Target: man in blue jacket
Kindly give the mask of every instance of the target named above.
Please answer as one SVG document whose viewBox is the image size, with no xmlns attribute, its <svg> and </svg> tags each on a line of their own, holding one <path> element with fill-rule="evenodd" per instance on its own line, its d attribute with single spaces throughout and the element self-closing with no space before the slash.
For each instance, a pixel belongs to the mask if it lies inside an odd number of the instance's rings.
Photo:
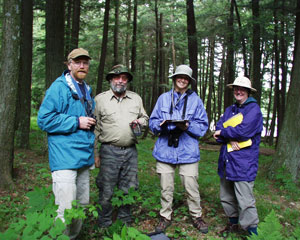
<svg viewBox="0 0 300 240">
<path fill-rule="evenodd" d="M 230 219 L 225 229 L 221 231 L 221 235 L 240 230 L 238 224 L 239 222 L 242 228 L 252 234 L 257 234 L 257 225 L 259 221 L 253 193 L 254 181 L 256 177 L 258 169 L 259 147 L 263 125 L 263 117 L 259 106 L 254 98 L 248 95 L 257 90 L 252 88 L 250 80 L 245 77 L 238 77 L 232 84 L 228 84 L 228 87 L 232 88 L 236 103 L 226 108 L 225 113 L 217 123 L 216 130 L 214 137 L 218 142 L 222 143 L 219 159 L 218 168 L 218 173 L 220 177 L 220 197 L 222 205 L 226 214 Z M 249 142 L 243 147 L 242 143 Z"/>
<path fill-rule="evenodd" d="M 71 209 L 73 200 L 78 200 L 80 204 L 85 205 L 89 203 L 89 169 L 94 163 L 94 155 L 93 151 L 94 143 L 94 139 L 93 126 L 97 123 L 93 116 L 94 106 L 94 102 L 91 96 L 91 88 L 86 84 L 84 80 L 89 71 L 90 57 L 88 52 L 81 48 L 73 50 L 68 56 L 67 62 L 68 70 L 64 71 L 62 75 L 55 80 L 47 91 L 44 99 L 38 113 L 38 124 L 41 129 L 47 132 L 48 138 L 49 162 L 52 174 L 53 186 L 53 190 L 55 197 L 55 202 L 58 206 L 57 215 L 64 223 L 64 209 Z M 74 220 L 71 225 L 67 227 L 65 234 L 74 240 L 79 233 L 82 225 L 82 220 Z"/>
<path fill-rule="evenodd" d="M 156 228 L 157 233 L 164 231 L 171 223 L 172 206 L 174 187 L 174 175 L 176 167 L 178 167 L 181 180 L 187 193 L 188 199 L 187 199 L 190 215 L 192 216 L 193 224 L 201 233 L 208 233 L 208 226 L 202 218 L 202 209 L 200 205 L 200 198 L 198 180 L 198 162 L 200 159 L 200 155 L 198 139 L 205 134 L 208 128 L 208 122 L 207 115 L 202 102 L 196 93 L 188 89 L 191 82 L 196 80 L 192 77 L 192 69 L 186 65 L 181 65 L 176 68 L 175 73 L 169 77 L 173 79 L 174 88 L 160 96 L 150 117 L 149 126 L 152 132 L 159 136 L 154 148 L 153 155 L 157 161 L 156 170 L 160 177 L 161 189 L 161 200 L 160 221 Z"/>
</svg>

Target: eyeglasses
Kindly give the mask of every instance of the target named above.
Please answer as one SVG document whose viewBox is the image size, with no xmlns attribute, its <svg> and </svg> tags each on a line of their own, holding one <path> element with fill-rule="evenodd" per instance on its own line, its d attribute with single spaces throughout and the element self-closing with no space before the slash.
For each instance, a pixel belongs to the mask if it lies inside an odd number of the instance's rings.
<svg viewBox="0 0 300 240">
<path fill-rule="evenodd" d="M 89 66 L 89 61 L 85 60 L 72 60 L 72 64 L 73 62 L 74 66 L 79 67 L 82 65 L 85 67 Z"/>
</svg>

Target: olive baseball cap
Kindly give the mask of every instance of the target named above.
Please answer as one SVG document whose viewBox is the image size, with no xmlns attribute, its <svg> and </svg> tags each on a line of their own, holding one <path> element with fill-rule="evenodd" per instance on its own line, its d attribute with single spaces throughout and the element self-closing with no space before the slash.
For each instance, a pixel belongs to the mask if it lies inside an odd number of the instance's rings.
<svg viewBox="0 0 300 240">
<path fill-rule="evenodd" d="M 127 67 L 121 64 L 120 64 L 113 66 L 111 70 L 106 76 L 106 80 L 110 81 L 113 77 L 114 76 L 126 73 L 128 77 L 128 82 L 132 81 L 133 77 L 133 76 L 129 71 Z"/>
<path fill-rule="evenodd" d="M 70 59 L 74 59 L 80 57 L 80 56 L 84 56 L 90 59 L 92 58 L 89 55 L 88 51 L 82 48 L 77 48 L 73 50 L 69 53 L 67 60 L 69 61 Z"/>
</svg>

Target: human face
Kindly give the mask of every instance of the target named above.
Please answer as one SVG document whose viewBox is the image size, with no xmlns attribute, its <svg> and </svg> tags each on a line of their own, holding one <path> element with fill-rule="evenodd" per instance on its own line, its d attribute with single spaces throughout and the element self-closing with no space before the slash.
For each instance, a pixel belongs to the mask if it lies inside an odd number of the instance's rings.
<svg viewBox="0 0 300 240">
<path fill-rule="evenodd" d="M 238 86 L 234 86 L 233 88 L 234 92 L 234 96 L 237 102 L 237 103 L 242 104 L 246 101 L 249 96 L 249 94 L 247 88 L 242 87 Z"/>
<path fill-rule="evenodd" d="M 190 78 L 186 75 L 176 75 L 175 78 L 174 83 L 175 81 L 175 87 L 174 85 L 175 91 L 183 93 L 188 89 L 189 81 L 190 83 Z"/>
<path fill-rule="evenodd" d="M 86 77 L 88 73 L 89 69 L 89 59 L 85 57 L 79 57 L 75 59 L 71 59 L 68 64 L 68 68 L 72 77 L 76 80 L 80 82 L 82 82 Z"/>
<path fill-rule="evenodd" d="M 112 91 L 118 95 L 123 95 L 125 93 L 127 86 L 128 81 L 128 77 L 127 74 L 121 74 L 117 75 L 114 75 L 111 80 L 110 83 Z"/>
</svg>

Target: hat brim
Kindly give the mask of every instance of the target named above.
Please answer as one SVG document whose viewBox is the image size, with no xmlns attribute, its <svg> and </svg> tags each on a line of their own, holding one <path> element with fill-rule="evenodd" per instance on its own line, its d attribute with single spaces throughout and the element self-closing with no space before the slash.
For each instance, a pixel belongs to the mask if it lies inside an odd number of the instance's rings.
<svg viewBox="0 0 300 240">
<path fill-rule="evenodd" d="M 133 77 L 132 74 L 131 74 L 127 72 L 122 72 L 118 73 L 117 74 L 115 73 L 108 73 L 106 76 L 106 80 L 109 81 L 114 77 L 112 76 L 116 76 L 122 74 L 127 74 L 128 78 L 128 82 L 132 81 Z"/>
<path fill-rule="evenodd" d="M 178 75 L 184 75 L 189 77 L 189 78 L 195 82 L 196 82 L 195 78 L 191 77 L 184 72 L 179 72 L 175 73 L 169 76 L 169 78 L 172 78 Z"/>
<path fill-rule="evenodd" d="M 229 88 L 234 88 L 232 87 L 237 86 L 249 89 L 251 92 L 257 92 L 257 90 L 251 87 L 250 88 L 246 86 L 239 85 L 233 84 L 227 84 L 228 89 Z"/>
<path fill-rule="evenodd" d="M 75 57 L 69 59 L 75 59 L 81 57 L 85 57 L 91 60 L 92 58 L 90 56 L 86 55 L 82 54 L 84 55 L 79 55 Z"/>
</svg>

